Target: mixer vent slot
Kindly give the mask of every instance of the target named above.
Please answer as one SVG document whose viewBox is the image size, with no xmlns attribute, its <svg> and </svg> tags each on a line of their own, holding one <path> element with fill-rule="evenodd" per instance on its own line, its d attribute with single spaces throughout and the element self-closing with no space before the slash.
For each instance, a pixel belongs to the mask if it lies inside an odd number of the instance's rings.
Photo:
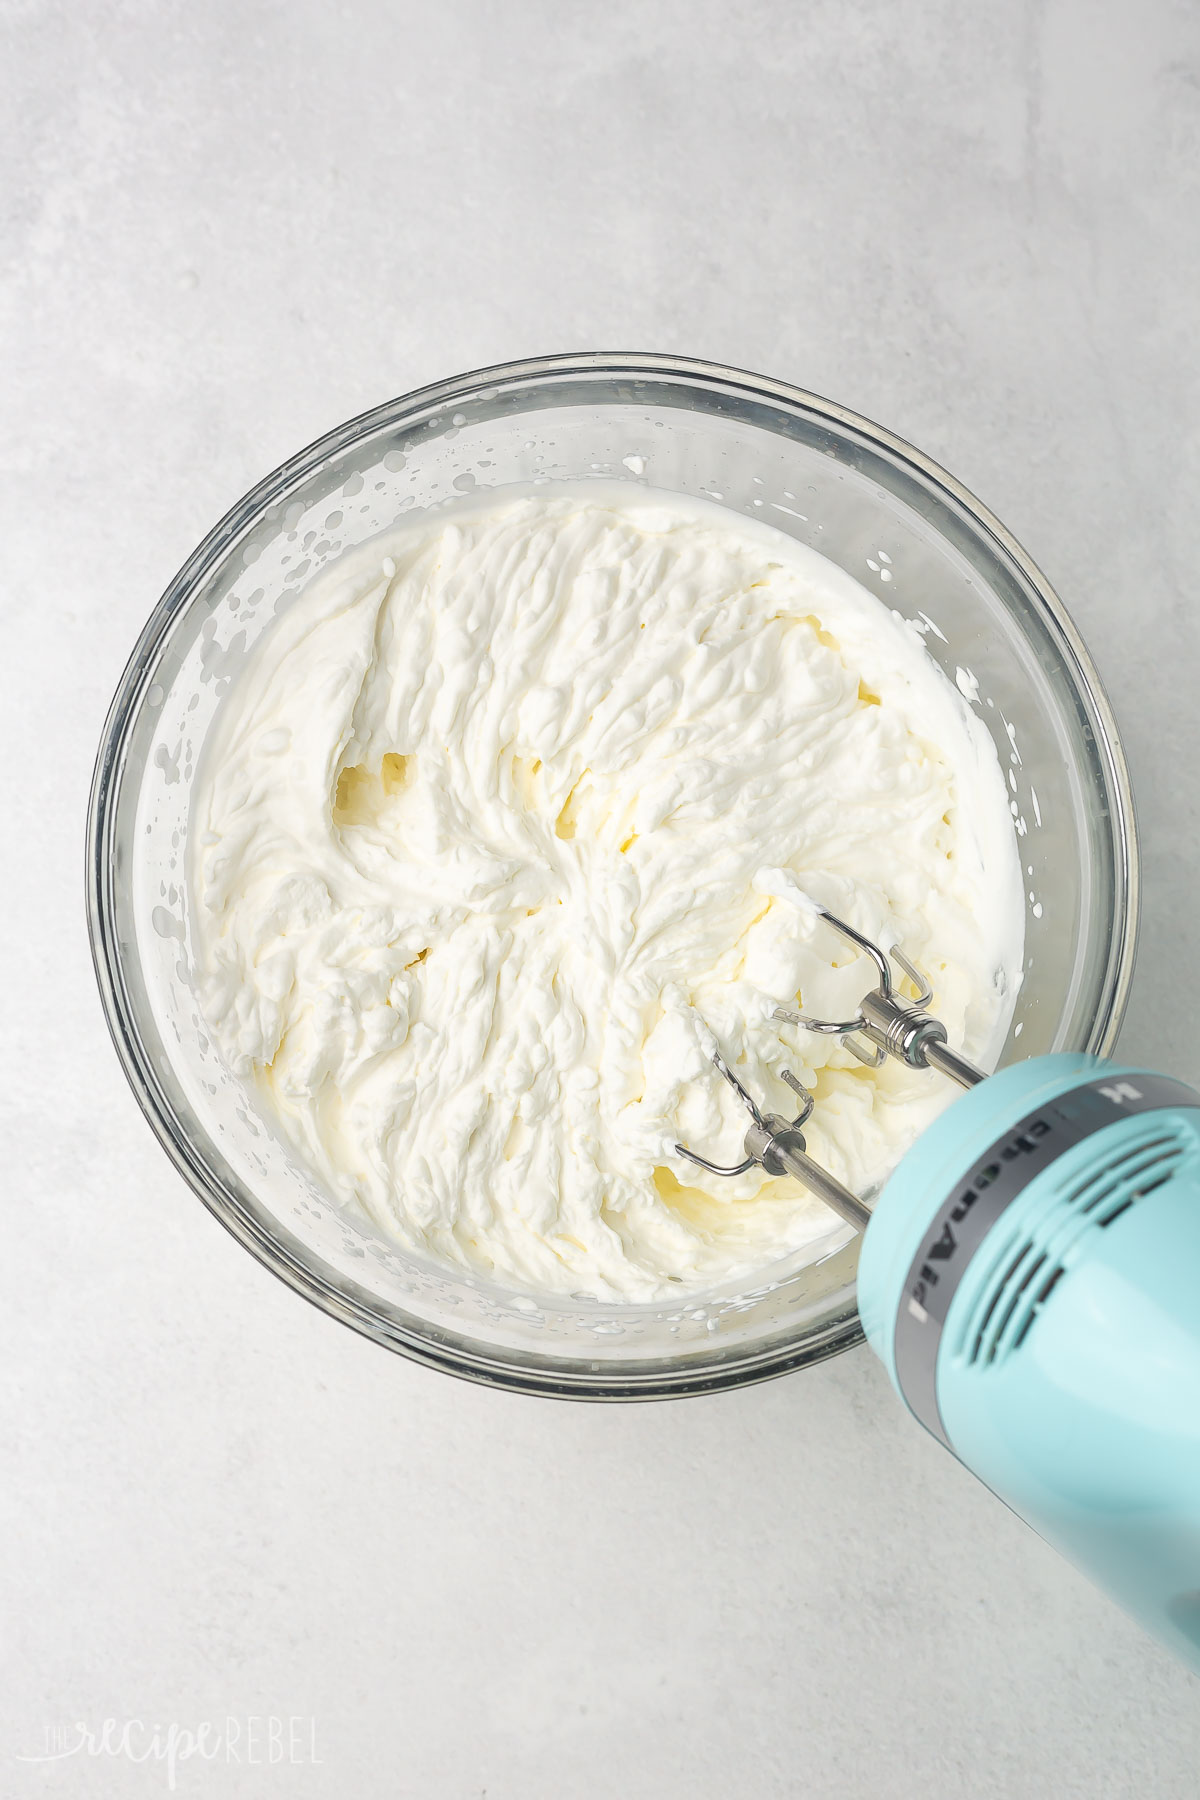
<svg viewBox="0 0 1200 1800">
<path fill-rule="evenodd" d="M 1115 1161 L 1098 1157 L 1096 1166 L 1085 1175 L 1063 1185 L 1025 1230 L 998 1242 L 989 1271 L 959 1340 L 958 1351 L 970 1365 L 996 1366 L 1024 1342 L 1042 1308 L 1065 1273 L 1081 1240 L 1093 1231 L 1106 1229 L 1139 1201 L 1169 1180 L 1185 1156 L 1195 1152 L 1193 1135 L 1173 1122 L 1152 1119 Z"/>
</svg>

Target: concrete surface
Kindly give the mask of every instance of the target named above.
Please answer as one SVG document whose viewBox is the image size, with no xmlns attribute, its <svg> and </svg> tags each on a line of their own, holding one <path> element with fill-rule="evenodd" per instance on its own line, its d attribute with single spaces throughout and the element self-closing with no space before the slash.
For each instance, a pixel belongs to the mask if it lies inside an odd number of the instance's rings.
<svg viewBox="0 0 1200 1800">
<path fill-rule="evenodd" d="M 178 1762 L 177 1793 L 511 1800 L 749 1796 L 1193 1800 L 1200 1786 L 1200 1688 L 905 1420 L 866 1351 L 753 1392 L 663 1408 L 587 1410 L 477 1392 L 392 1359 L 295 1300 L 218 1229 L 167 1166 L 123 1085 L 95 999 L 81 914 L 83 817 L 92 756 L 111 689 L 151 602 L 207 526 L 260 474 L 334 422 L 420 382 L 500 358 L 581 347 L 666 349 L 726 360 L 800 382 L 885 421 L 953 469 L 997 510 L 1056 581 L 1098 657 L 1123 724 L 1140 798 L 1145 860 L 1144 947 L 1124 1048 L 1197 1080 L 1200 1049 L 1180 1009 L 1200 958 L 1196 573 L 1200 468 L 1200 12 L 1185 0 L 828 3 L 386 4 L 3 0 L 4 318 L 2 441 L 3 1014 L 0 1101 L 5 1202 L 0 1792 L 132 1797 L 167 1791 L 171 1771 L 136 1730 L 72 1754 L 73 1721 L 192 1730 L 203 1720 L 240 1722 L 234 1754 Z"/>
</svg>

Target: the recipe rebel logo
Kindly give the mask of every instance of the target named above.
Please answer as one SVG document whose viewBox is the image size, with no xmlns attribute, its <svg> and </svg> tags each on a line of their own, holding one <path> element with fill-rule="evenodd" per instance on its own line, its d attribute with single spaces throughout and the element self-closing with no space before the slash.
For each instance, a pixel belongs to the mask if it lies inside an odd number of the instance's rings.
<svg viewBox="0 0 1200 1800">
<path fill-rule="evenodd" d="M 311 1716 L 251 1714 L 189 1724 L 108 1718 L 94 1725 L 88 1722 L 54 1723 L 44 1727 L 44 1747 L 38 1752 L 17 1753 L 17 1762 L 46 1764 L 75 1757 L 161 1763 L 168 1791 L 176 1792 L 180 1767 L 189 1762 L 230 1765 L 291 1767 L 319 1763 L 316 1717 Z"/>
</svg>

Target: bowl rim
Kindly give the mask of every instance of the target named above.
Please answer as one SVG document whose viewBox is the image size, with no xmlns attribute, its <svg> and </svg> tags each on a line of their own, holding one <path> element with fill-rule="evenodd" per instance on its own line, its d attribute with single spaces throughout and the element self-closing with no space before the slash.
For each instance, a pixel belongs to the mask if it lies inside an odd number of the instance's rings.
<svg viewBox="0 0 1200 1800">
<path fill-rule="evenodd" d="M 105 1017 L 121 1066 L 142 1112 L 179 1173 L 220 1223 L 271 1272 L 315 1306 L 372 1340 L 426 1366 L 485 1385 L 548 1397 L 609 1401 L 648 1400 L 709 1393 L 756 1383 L 827 1359 L 866 1340 L 853 1305 L 804 1341 L 774 1341 L 755 1351 L 683 1353 L 676 1362 L 630 1359 L 598 1373 L 582 1359 L 493 1350 L 474 1340 L 469 1350 L 383 1319 L 379 1299 L 346 1277 L 333 1282 L 266 1229 L 178 1131 L 140 1033 L 125 981 L 115 927 L 114 866 L 110 843 L 129 727 L 150 667 L 178 610 L 229 545 L 299 482 L 367 434 L 414 412 L 479 396 L 480 390 L 571 374 L 687 381 L 785 405 L 864 438 L 910 468 L 961 510 L 1016 568 L 1039 602 L 1058 641 L 1070 679 L 1095 712 L 1095 748 L 1113 804 L 1112 833 L 1118 901 L 1100 988 L 1100 1003 L 1085 1049 L 1100 1056 L 1111 1051 L 1127 1008 L 1136 953 L 1140 911 L 1139 844 L 1131 780 L 1112 706 L 1095 665 L 1067 610 L 1036 563 L 990 510 L 948 471 L 903 438 L 851 409 L 787 382 L 711 361 L 656 352 L 562 352 L 493 364 L 420 387 L 370 408 L 321 435 L 262 478 L 210 529 L 169 582 L 138 636 L 105 716 L 89 794 L 86 847 L 86 903 L 91 954 Z"/>
</svg>

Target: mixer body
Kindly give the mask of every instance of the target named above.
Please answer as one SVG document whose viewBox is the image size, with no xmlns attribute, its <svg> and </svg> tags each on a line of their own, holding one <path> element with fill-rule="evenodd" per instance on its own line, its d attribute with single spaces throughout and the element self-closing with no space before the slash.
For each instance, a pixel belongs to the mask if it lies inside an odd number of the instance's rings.
<svg viewBox="0 0 1200 1800">
<path fill-rule="evenodd" d="M 867 1335 L 909 1408 L 978 1477 L 1175 1652 L 1200 1672 L 1200 1095 L 1167 1078 L 1081 1056 L 1041 1057 L 1005 1070 L 958 1099 L 908 1153 L 880 1197 L 863 1243 L 858 1300 Z"/>
</svg>

